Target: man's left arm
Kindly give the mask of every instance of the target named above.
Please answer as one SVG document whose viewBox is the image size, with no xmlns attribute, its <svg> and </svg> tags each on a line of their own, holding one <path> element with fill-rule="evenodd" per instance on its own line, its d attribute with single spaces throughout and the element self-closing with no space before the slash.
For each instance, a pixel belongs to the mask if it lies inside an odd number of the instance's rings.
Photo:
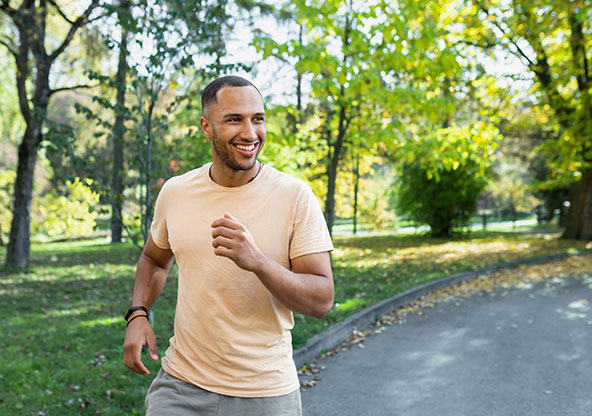
<svg viewBox="0 0 592 416">
<path fill-rule="evenodd" d="M 263 253 L 256 245 L 248 229 L 228 213 L 222 218 L 216 220 L 212 225 L 213 230 L 212 234 L 214 251 L 216 255 L 227 257 L 233 261 L 241 268 L 255 273 L 264 286 L 283 304 L 292 311 L 306 315 L 322 318 L 330 311 L 333 305 L 334 287 L 329 252 L 322 252 L 304 255 L 291 259 L 292 270 L 287 269 Z"/>
</svg>

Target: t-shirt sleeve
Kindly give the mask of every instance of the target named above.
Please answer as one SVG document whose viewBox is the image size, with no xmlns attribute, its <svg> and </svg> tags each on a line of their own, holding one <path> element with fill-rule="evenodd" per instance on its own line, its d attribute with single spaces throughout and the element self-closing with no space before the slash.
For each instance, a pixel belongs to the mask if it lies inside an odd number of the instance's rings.
<svg viewBox="0 0 592 416">
<path fill-rule="evenodd" d="M 166 221 L 166 195 L 167 183 L 164 184 L 156 200 L 153 218 L 150 231 L 154 243 L 161 249 L 169 249 L 170 247 L 168 239 L 168 231 Z"/>
<path fill-rule="evenodd" d="M 295 211 L 292 234 L 290 244 L 290 250 L 289 257 L 292 259 L 304 255 L 328 251 L 332 251 L 334 249 L 328 229 L 321 209 L 317 199 L 310 188 L 304 182 L 300 188 L 295 204 Z"/>
</svg>

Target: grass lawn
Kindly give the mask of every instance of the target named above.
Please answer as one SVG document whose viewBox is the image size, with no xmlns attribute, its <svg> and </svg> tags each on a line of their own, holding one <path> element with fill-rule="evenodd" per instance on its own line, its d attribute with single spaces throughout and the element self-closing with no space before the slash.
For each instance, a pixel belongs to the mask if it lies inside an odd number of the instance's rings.
<svg viewBox="0 0 592 416">
<path fill-rule="evenodd" d="M 104 415 L 143 414 L 144 396 L 152 378 L 130 373 L 122 364 L 122 346 L 125 324 L 121 314 L 129 307 L 138 248 L 125 244 L 112 246 L 101 240 L 36 245 L 32 246 L 32 266 L 23 274 L 0 268 L 0 327 L 0 415 L 60 415 L 99 414 Z M 297 315 L 293 335 L 295 349 L 303 345 L 307 339 L 334 323 L 378 301 L 423 283 L 449 274 L 526 257 L 591 248 L 587 243 L 559 239 L 557 234 L 537 233 L 491 233 L 478 233 L 448 241 L 416 236 L 392 236 L 336 237 L 333 261 L 336 288 L 334 309 L 323 321 Z M 174 267 L 162 295 L 155 305 L 155 326 L 159 354 L 163 355 L 172 332 L 177 273 Z M 145 356 L 144 360 L 154 374 L 160 367 Z M 0 247 L 0 257 L 4 259 L 5 249 Z"/>
</svg>

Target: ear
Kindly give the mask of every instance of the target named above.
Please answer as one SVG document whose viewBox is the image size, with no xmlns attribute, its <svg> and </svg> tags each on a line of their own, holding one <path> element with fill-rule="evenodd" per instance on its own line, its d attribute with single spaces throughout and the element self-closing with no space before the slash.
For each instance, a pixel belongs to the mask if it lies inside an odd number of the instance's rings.
<svg viewBox="0 0 592 416">
<path fill-rule="evenodd" d="M 206 138 L 211 139 L 212 133 L 212 128 L 211 124 L 209 120 L 203 117 L 201 117 L 200 121 L 200 125 L 203 132 L 206 137 Z"/>
</svg>

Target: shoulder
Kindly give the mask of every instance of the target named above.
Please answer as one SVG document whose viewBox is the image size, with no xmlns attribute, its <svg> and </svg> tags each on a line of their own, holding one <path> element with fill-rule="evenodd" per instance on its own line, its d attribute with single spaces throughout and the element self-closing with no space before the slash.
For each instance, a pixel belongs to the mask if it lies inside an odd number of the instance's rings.
<svg viewBox="0 0 592 416">
<path fill-rule="evenodd" d="M 302 192 L 303 190 L 310 189 L 307 183 L 302 180 L 289 175 L 274 168 L 266 164 L 265 169 L 267 170 L 266 175 L 266 180 L 268 184 L 276 187 L 280 187 L 284 189 L 289 189 L 295 192 Z"/>
<path fill-rule="evenodd" d="M 168 192 L 173 189 L 178 190 L 182 189 L 188 185 L 188 184 L 193 183 L 203 177 L 204 173 L 206 176 L 210 164 L 207 164 L 199 168 L 194 169 L 180 175 L 169 178 L 164 184 L 160 191 L 161 193 Z"/>
</svg>

